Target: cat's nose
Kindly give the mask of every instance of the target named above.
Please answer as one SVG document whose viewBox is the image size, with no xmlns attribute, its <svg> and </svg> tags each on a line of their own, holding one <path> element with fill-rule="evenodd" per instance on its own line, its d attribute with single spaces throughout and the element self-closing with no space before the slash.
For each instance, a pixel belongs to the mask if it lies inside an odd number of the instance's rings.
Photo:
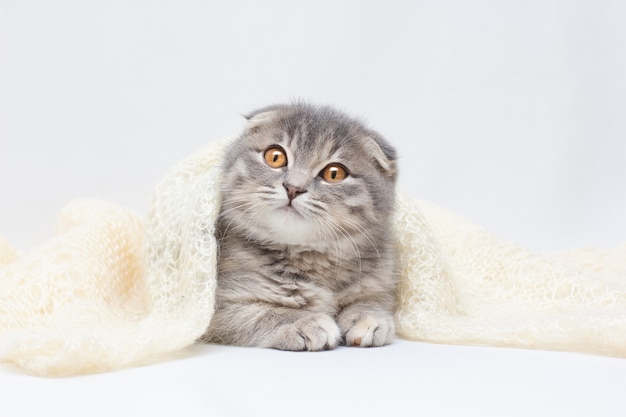
<svg viewBox="0 0 626 417">
<path fill-rule="evenodd" d="M 283 185 L 286 190 L 288 197 L 290 202 L 294 199 L 301 194 L 305 193 L 306 191 L 307 190 L 302 187 L 294 186 L 290 184 L 284 183 Z"/>
</svg>

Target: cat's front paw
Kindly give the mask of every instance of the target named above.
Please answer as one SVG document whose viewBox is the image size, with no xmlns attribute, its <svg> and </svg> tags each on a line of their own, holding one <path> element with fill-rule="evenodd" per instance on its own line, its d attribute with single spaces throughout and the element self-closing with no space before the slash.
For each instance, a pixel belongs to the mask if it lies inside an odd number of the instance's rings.
<svg viewBox="0 0 626 417">
<path fill-rule="evenodd" d="M 395 326 L 393 318 L 391 314 L 385 312 L 377 311 L 370 312 L 366 311 L 350 311 L 344 313 L 339 316 L 339 326 L 345 338 L 345 343 L 347 346 L 376 347 L 390 344 L 395 334 Z"/>
<path fill-rule="evenodd" d="M 293 323 L 287 324 L 280 327 L 275 335 L 274 342 L 271 347 L 282 350 L 301 351 L 317 351 L 331 349 L 335 348 L 339 343 L 341 339 L 341 333 L 335 321 L 328 315 L 321 313 L 311 313 L 311 314 L 297 320 Z"/>
</svg>

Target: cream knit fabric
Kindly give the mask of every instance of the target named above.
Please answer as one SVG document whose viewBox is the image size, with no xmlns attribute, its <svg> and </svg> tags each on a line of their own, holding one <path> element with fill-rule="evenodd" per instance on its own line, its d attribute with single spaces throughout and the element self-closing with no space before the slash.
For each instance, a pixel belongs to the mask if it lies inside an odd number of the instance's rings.
<svg viewBox="0 0 626 417">
<path fill-rule="evenodd" d="M 204 331 L 212 316 L 216 275 L 216 244 L 212 227 L 219 211 L 219 171 L 217 165 L 225 142 L 218 142 L 175 167 L 156 188 L 155 197 L 145 223 L 128 209 L 101 202 L 78 200 L 68 205 L 60 215 L 56 236 L 29 255 L 20 255 L 0 239 L 0 360 L 14 363 L 35 374 L 57 376 L 110 370 L 153 361 L 193 343 Z M 402 270 L 397 317 L 400 337 L 440 343 L 482 344 L 579 351 L 626 357 L 626 246 L 611 251 L 583 250 L 548 258 L 537 256 L 495 237 L 447 210 L 399 194 L 395 222 L 402 258 Z"/>
</svg>

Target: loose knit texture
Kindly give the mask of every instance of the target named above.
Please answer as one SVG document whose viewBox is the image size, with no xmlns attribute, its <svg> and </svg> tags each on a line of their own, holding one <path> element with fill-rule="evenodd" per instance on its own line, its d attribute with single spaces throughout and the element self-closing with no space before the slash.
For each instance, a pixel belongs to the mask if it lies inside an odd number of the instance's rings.
<svg viewBox="0 0 626 417">
<path fill-rule="evenodd" d="M 59 376 L 112 370 L 153 361 L 193 343 L 204 332 L 212 316 L 216 278 L 216 242 L 212 232 L 219 210 L 219 159 L 227 141 L 221 141 L 200 152 L 175 167 L 156 188 L 154 199 L 145 220 L 128 209 L 103 202 L 80 200 L 70 203 L 60 214 L 56 235 L 34 252 L 23 256 L 0 239 L 0 360 L 16 364 L 36 375 Z M 400 250 L 402 267 L 396 319 L 400 338 L 441 343 L 478 344 L 585 352 L 626 357 L 626 245 L 612 250 L 578 250 L 548 257 L 536 255 L 492 235 L 468 221 L 444 209 L 399 193 L 394 221 Z"/>
</svg>

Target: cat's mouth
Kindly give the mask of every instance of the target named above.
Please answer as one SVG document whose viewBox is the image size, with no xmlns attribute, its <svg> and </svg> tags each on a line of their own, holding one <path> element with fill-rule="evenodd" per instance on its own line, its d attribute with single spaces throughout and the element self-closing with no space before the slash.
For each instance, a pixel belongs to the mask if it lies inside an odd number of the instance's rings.
<svg viewBox="0 0 626 417">
<path fill-rule="evenodd" d="M 266 230 L 270 232 L 271 239 L 280 244 L 309 246 L 316 245 L 319 239 L 319 226 L 311 216 L 307 209 L 296 205 L 288 205 L 286 202 L 278 206 L 274 206 L 267 214 L 264 219 Z"/>
<path fill-rule="evenodd" d="M 282 206 L 278 209 L 279 212 L 284 214 L 288 216 L 296 216 L 299 218 L 303 219 L 304 217 L 302 213 L 293 205 L 292 206 L 291 202 L 287 204 Z"/>
</svg>

